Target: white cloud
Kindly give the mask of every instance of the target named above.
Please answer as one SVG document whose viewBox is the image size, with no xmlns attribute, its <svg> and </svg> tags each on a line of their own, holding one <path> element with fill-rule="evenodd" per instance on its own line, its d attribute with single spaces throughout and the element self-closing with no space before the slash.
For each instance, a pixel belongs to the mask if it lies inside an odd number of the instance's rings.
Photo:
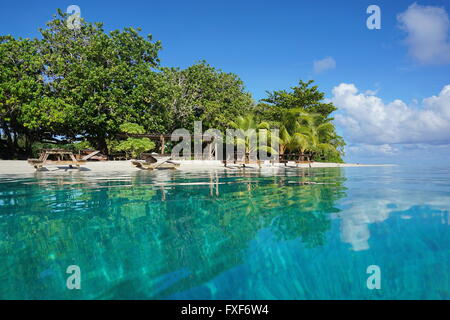
<svg viewBox="0 0 450 320">
<path fill-rule="evenodd" d="M 315 60 L 313 63 L 314 73 L 318 74 L 323 72 L 327 70 L 334 69 L 336 66 L 336 61 L 331 57 L 326 57 L 326 58 L 319 60 Z"/>
<path fill-rule="evenodd" d="M 391 188 L 384 189 L 379 187 L 376 191 L 369 192 L 348 191 L 352 194 L 342 202 L 345 209 L 339 213 L 339 216 L 333 215 L 333 218 L 337 218 L 341 221 L 340 228 L 342 241 L 351 244 L 353 250 L 358 251 L 370 249 L 370 240 L 371 234 L 369 225 L 375 223 L 384 221 L 392 216 L 398 216 L 403 219 L 420 219 L 437 217 L 442 224 L 450 224 L 448 214 L 446 214 L 450 209 L 448 197 L 439 193 L 425 193 L 418 190 L 414 190 L 398 188 L 394 190 Z M 426 214 L 420 214 L 414 209 L 418 205 L 431 207 Z"/>
<path fill-rule="evenodd" d="M 379 89 L 373 90 L 368 89 L 368 90 L 365 91 L 365 94 L 368 95 L 376 95 L 378 93 Z"/>
<path fill-rule="evenodd" d="M 404 42 L 408 45 L 410 54 L 417 62 L 425 64 L 443 64 L 450 63 L 450 44 L 449 37 L 450 21 L 447 13 L 444 8 L 429 6 L 421 6 L 415 3 L 408 7 L 408 9 L 397 16 L 400 28 L 407 32 L 407 36 Z"/>
<path fill-rule="evenodd" d="M 382 164 L 406 164 L 409 166 L 419 166 L 426 165 L 439 166 L 446 165 L 450 160 L 450 145 L 435 145 L 422 143 L 416 144 L 387 144 L 377 145 L 361 143 L 353 143 L 349 142 L 345 149 L 345 161 L 349 163 Z"/>
<path fill-rule="evenodd" d="M 423 99 L 420 108 L 410 106 L 398 99 L 386 104 L 378 96 L 360 93 L 354 84 L 342 83 L 332 89 L 333 96 L 331 100 L 339 109 L 335 117 L 337 123 L 344 132 L 344 137 L 352 143 L 362 143 L 375 145 L 392 144 L 412 144 L 416 143 L 439 144 L 450 144 L 450 85 L 446 85 L 438 95 Z"/>
<path fill-rule="evenodd" d="M 368 156 L 376 156 L 385 155 L 390 156 L 395 155 L 399 153 L 399 149 L 391 145 L 387 144 L 378 145 L 362 144 L 355 144 L 357 145 L 352 145 L 347 148 L 346 147 L 346 152 L 350 153 L 351 154 L 356 154 Z"/>
</svg>

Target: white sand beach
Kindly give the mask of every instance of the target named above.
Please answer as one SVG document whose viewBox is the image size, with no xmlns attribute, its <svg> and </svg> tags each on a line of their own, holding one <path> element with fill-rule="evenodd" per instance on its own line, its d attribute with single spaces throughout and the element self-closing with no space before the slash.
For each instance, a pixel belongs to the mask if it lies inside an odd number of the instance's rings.
<svg viewBox="0 0 450 320">
<path fill-rule="evenodd" d="M 108 172 L 133 172 L 142 170 L 132 165 L 131 161 L 114 161 L 96 162 L 92 161 L 82 165 L 80 171 L 99 172 L 105 173 Z M 35 168 L 26 161 L 24 160 L 0 160 L 0 175 L 7 175 L 11 174 L 15 175 L 19 174 L 30 174 L 36 172 Z M 187 171 L 196 170 L 194 171 L 215 169 L 220 170 L 227 170 L 221 161 L 209 160 L 181 160 L 178 170 Z M 315 162 L 310 164 L 312 168 L 351 167 L 384 166 L 389 166 L 387 165 L 354 164 L 344 163 L 329 163 Z M 71 169 L 67 166 L 48 165 L 42 172 L 56 172 L 60 173 L 65 172 L 72 172 L 79 169 Z M 285 168 L 284 164 L 280 164 L 272 165 L 268 163 L 262 165 L 262 168 Z M 295 168 L 297 165 L 293 162 L 287 164 L 287 168 Z M 308 168 L 309 164 L 299 164 L 298 168 Z M 234 165 L 228 165 L 229 170 L 235 169 L 238 167 Z M 246 165 L 251 168 L 258 168 L 258 165 Z"/>
</svg>

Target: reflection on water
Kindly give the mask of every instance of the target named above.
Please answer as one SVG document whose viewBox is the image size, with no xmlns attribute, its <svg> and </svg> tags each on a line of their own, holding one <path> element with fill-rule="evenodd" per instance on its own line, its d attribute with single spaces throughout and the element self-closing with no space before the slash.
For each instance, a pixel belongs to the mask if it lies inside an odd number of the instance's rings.
<svg viewBox="0 0 450 320">
<path fill-rule="evenodd" d="M 107 177 L 91 173 L 53 174 L 41 173 L 27 178 L 3 177 L 0 181 L 0 298 L 43 299 L 47 298 L 72 299 L 334 299 L 450 298 L 450 280 L 447 274 L 450 264 L 449 217 L 450 197 L 449 172 L 413 173 L 395 168 L 349 168 L 322 169 L 308 169 L 187 172 L 174 171 L 140 172 L 130 175 L 119 174 Z M 366 267 L 372 264 L 380 265 L 383 275 L 382 290 L 368 290 L 366 286 Z M 82 274 L 82 290 L 66 289 L 66 267 L 73 264 L 80 266 Z"/>
</svg>

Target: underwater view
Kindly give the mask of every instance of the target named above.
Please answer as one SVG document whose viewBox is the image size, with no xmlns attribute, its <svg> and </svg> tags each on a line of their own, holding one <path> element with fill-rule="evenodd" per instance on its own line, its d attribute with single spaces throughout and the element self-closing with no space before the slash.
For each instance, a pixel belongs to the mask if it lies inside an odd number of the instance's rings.
<svg viewBox="0 0 450 320">
<path fill-rule="evenodd" d="M 194 171 L 190 172 L 163 170 L 156 172 L 119 173 L 107 176 L 89 172 L 57 173 L 51 174 L 38 172 L 25 178 L 5 174 L 0 179 L 0 299 L 450 299 L 450 168 L 361 167 L 357 168 L 334 168 Z M 67 267 L 77 265 L 81 273 L 81 290 L 67 290 Z M 368 266 L 377 265 L 381 273 L 380 288 L 371 290 L 368 285 Z"/>
</svg>

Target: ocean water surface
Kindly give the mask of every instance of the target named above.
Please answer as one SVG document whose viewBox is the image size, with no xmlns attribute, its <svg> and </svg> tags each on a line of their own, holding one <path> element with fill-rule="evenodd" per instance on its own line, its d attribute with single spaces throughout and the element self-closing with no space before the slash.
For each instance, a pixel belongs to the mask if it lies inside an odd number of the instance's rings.
<svg viewBox="0 0 450 320">
<path fill-rule="evenodd" d="M 90 172 L 51 173 L 41 172 L 25 177 L 6 175 L 0 177 L 0 299 L 450 299 L 450 168 L 366 167 L 352 168 L 333 168 L 206 171 L 165 171 L 105 174 Z M 81 273 L 81 289 L 68 290 L 66 283 L 68 277 L 67 268 L 72 265 L 79 266 Z M 369 289 L 367 268 L 374 265 L 380 268 L 380 289 Z"/>
</svg>

